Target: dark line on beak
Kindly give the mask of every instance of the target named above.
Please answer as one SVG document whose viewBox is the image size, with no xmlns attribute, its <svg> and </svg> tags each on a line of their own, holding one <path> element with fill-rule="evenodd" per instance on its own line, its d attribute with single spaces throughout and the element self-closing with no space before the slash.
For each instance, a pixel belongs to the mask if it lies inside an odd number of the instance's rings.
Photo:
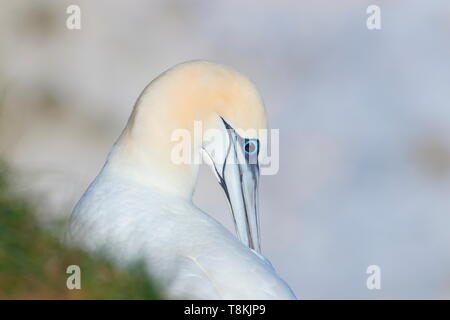
<svg viewBox="0 0 450 320">
<path fill-rule="evenodd" d="M 249 247 L 253 249 L 255 249 L 255 244 L 254 246 L 251 230 L 250 225 L 248 212 L 247 207 L 247 202 L 245 196 L 245 194 L 243 188 L 243 177 L 241 167 L 241 165 L 237 164 L 238 165 L 239 173 L 240 185 L 241 193 L 244 204 L 244 209 L 246 221 L 247 230 L 247 234 L 249 241 Z"/>
</svg>

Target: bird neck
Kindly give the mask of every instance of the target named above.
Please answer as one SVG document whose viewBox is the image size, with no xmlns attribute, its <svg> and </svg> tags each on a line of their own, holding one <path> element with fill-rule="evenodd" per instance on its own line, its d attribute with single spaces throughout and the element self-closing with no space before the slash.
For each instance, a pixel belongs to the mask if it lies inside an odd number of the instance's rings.
<svg viewBox="0 0 450 320">
<path fill-rule="evenodd" d="M 131 130 L 127 127 L 113 147 L 108 157 L 107 164 L 108 170 L 112 171 L 113 173 L 135 181 L 140 184 L 152 188 L 156 188 L 163 192 L 186 199 L 191 200 L 193 195 L 198 173 L 198 164 L 192 163 L 176 164 L 172 158 L 172 151 L 174 142 L 170 141 L 170 136 L 158 134 L 157 128 L 150 130 L 146 129 L 145 132 L 135 132 L 140 130 L 135 128 Z"/>
</svg>

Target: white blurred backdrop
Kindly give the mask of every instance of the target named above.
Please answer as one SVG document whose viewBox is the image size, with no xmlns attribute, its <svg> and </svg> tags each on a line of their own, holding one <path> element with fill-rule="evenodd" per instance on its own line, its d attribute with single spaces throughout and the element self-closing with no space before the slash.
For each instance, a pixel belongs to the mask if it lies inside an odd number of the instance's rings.
<svg viewBox="0 0 450 320">
<path fill-rule="evenodd" d="M 280 129 L 280 171 L 276 176 L 263 176 L 261 200 L 263 252 L 300 298 L 374 299 L 385 298 L 450 298 L 450 1 L 386 1 L 347 0 L 337 1 L 264 1 L 260 0 L 196 1 L 62 1 L 0 0 L 0 153 L 19 173 L 17 185 L 34 198 L 44 224 L 47 219 L 67 218 L 74 204 L 101 167 L 109 149 L 120 133 L 139 93 L 158 74 L 177 63 L 194 59 L 206 59 L 234 67 L 252 79 L 264 96 L 271 127 Z M 202 170 L 195 198 L 197 204 L 231 229 L 232 223 L 226 199 L 209 170 Z M 369 31 L 366 26 L 366 9 L 371 3 L 381 7 L 382 30 Z M 66 7 L 75 3 L 81 7 L 81 30 L 67 30 L 66 25 Z M 370 264 L 381 267 L 381 290 L 368 290 L 366 269 Z"/>
</svg>

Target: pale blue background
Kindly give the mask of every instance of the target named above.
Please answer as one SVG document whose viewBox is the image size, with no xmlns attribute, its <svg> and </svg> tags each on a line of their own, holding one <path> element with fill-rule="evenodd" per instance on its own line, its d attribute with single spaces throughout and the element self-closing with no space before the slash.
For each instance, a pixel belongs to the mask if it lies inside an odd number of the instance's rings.
<svg viewBox="0 0 450 320">
<path fill-rule="evenodd" d="M 172 65 L 190 59 L 207 59 L 235 67 L 253 79 L 264 96 L 272 128 L 280 128 L 281 148 L 279 175 L 263 178 L 261 199 L 263 251 L 300 298 L 450 298 L 450 1 L 260 1 L 10 1 L 2 0 L 0 14 L 0 84 L 3 106 L 0 112 L 0 153 L 24 174 L 18 182 L 38 200 L 43 221 L 68 215 L 71 207 L 102 164 L 106 153 L 120 132 L 139 93 L 150 80 Z M 205 170 L 201 175 L 196 202 L 228 226 L 232 226 L 226 201 L 212 174 Z M 82 31 L 70 31 L 65 28 L 65 8 L 70 4 L 79 4 L 82 10 Z M 380 265 L 382 273 L 382 290 L 370 291 L 365 287 L 367 265 Z M 366 29 L 366 7 L 374 3 L 381 7 L 382 28 L 379 32 Z"/>
</svg>

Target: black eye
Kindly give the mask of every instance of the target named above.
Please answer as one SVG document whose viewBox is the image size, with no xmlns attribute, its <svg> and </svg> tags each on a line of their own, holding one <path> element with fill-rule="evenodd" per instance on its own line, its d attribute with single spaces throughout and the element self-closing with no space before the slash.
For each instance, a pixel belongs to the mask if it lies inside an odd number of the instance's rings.
<svg viewBox="0 0 450 320">
<path fill-rule="evenodd" d="M 255 154 L 258 150 L 258 144 L 256 140 L 248 140 L 246 139 L 244 143 L 244 150 L 247 155 L 251 155 Z"/>
</svg>

